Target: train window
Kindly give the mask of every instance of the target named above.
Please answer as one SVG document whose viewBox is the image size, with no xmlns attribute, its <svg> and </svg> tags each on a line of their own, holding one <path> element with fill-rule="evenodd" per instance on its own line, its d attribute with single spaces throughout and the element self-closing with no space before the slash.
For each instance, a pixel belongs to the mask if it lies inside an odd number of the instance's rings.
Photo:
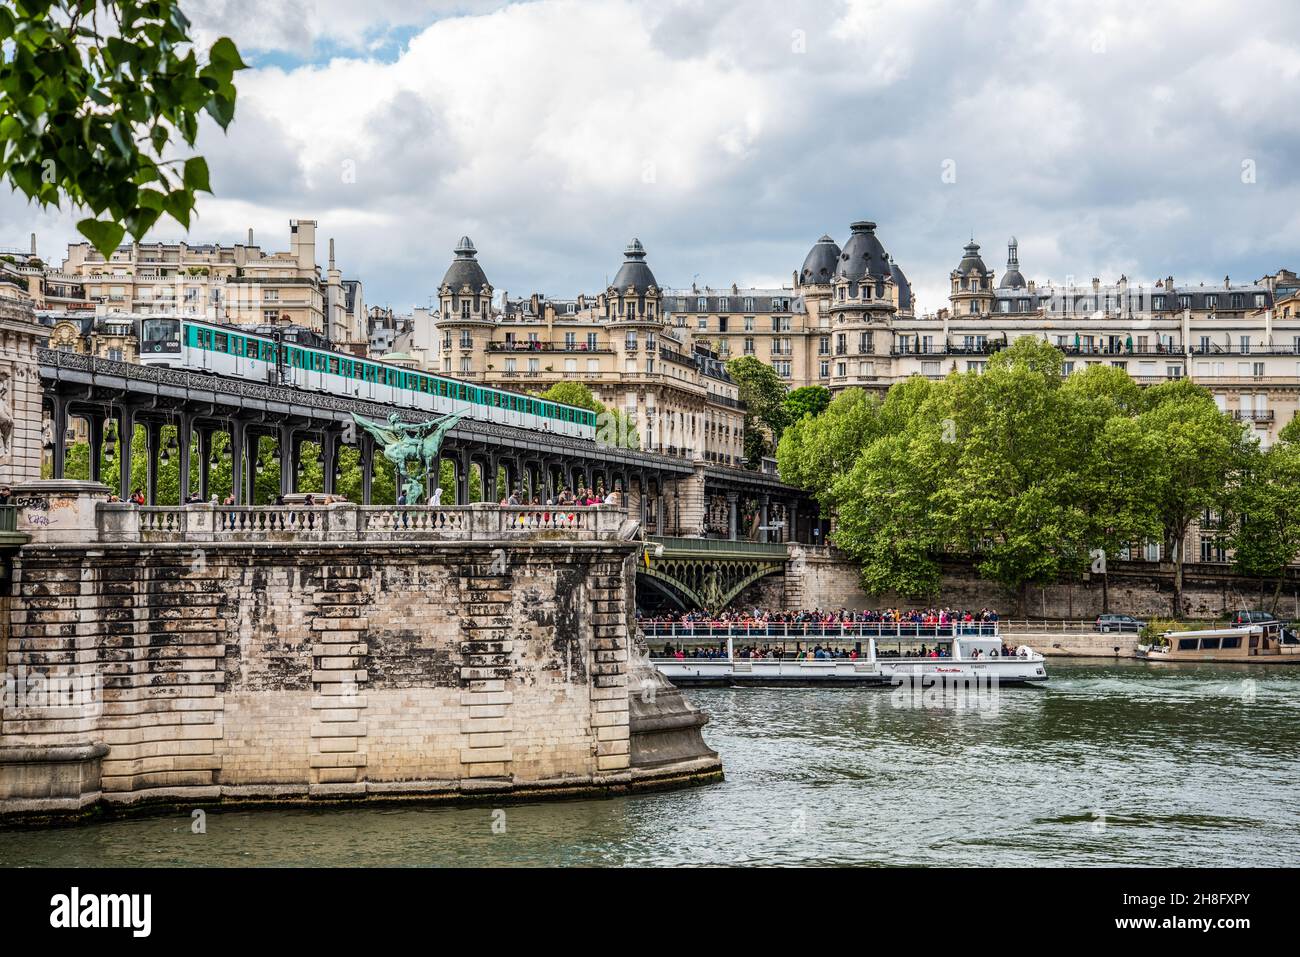
<svg viewBox="0 0 1300 957">
<path fill-rule="evenodd" d="M 224 333 L 218 333 L 215 338 L 216 350 L 224 353 L 229 351 L 229 337 Z"/>
<path fill-rule="evenodd" d="M 339 370 L 340 363 L 336 357 L 330 357 L 328 360 L 328 371 L 332 374 L 338 375 L 340 368 Z"/>
<path fill-rule="evenodd" d="M 243 356 L 245 353 L 245 340 L 241 337 L 235 335 L 232 339 L 233 349 L 233 354 L 237 356 Z"/>
</svg>

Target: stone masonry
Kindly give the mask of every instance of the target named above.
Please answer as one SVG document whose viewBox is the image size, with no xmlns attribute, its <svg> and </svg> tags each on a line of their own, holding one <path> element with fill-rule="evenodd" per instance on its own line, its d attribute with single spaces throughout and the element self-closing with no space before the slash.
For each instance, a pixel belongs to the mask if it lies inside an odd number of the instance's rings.
<svg viewBox="0 0 1300 957">
<path fill-rule="evenodd" d="M 646 771 L 631 767 L 628 677 L 634 542 L 533 541 L 512 543 L 286 543 L 29 545 L 13 560 L 6 670 L 102 678 L 102 707 L 69 715 L 57 710 L 9 705 L 0 715 L 0 759 L 4 752 L 99 748 L 100 778 L 72 797 L 20 786 L 0 795 L 0 813 L 57 813 L 95 802 L 304 800 L 350 797 L 459 797 L 487 792 L 529 793 L 621 789 L 666 779 L 714 780 L 721 772 L 716 756 Z"/>
</svg>

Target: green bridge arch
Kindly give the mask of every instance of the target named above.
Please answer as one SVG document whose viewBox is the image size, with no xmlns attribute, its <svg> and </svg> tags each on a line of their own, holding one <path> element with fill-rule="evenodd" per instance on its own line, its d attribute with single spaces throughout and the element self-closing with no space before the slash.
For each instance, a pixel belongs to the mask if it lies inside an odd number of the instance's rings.
<svg viewBox="0 0 1300 957">
<path fill-rule="evenodd" d="M 720 611 L 752 584 L 768 576 L 784 574 L 788 555 L 786 544 L 703 539 L 651 537 L 647 539 L 649 562 L 638 567 L 638 574 L 654 583 L 685 607 L 696 607 L 712 612 Z"/>
</svg>

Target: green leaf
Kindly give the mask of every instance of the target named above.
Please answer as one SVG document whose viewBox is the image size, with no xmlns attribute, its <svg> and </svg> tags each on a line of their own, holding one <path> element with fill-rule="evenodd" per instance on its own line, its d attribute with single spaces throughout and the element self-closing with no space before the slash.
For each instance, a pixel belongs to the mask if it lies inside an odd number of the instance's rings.
<svg viewBox="0 0 1300 957">
<path fill-rule="evenodd" d="M 227 37 L 221 37 L 214 43 L 209 53 L 209 64 L 231 71 L 246 69 L 247 65 L 242 59 L 234 42 Z"/>
<path fill-rule="evenodd" d="M 186 161 L 184 165 L 183 179 L 184 185 L 189 191 L 198 191 L 211 192 L 207 162 L 201 157 L 195 157 Z"/>
<path fill-rule="evenodd" d="M 103 256 L 107 261 L 120 244 L 125 232 L 124 226 L 110 221 L 102 221 L 88 218 L 78 222 L 77 228 Z"/>
</svg>

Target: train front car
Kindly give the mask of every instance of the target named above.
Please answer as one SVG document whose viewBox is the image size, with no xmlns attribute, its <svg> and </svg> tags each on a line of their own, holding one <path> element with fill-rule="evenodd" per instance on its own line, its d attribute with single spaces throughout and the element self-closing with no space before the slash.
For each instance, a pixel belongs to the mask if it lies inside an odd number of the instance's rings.
<svg viewBox="0 0 1300 957">
<path fill-rule="evenodd" d="M 139 343 L 139 363 L 147 365 L 182 366 L 182 338 L 181 319 L 158 317 L 138 320 L 137 339 Z"/>
</svg>

